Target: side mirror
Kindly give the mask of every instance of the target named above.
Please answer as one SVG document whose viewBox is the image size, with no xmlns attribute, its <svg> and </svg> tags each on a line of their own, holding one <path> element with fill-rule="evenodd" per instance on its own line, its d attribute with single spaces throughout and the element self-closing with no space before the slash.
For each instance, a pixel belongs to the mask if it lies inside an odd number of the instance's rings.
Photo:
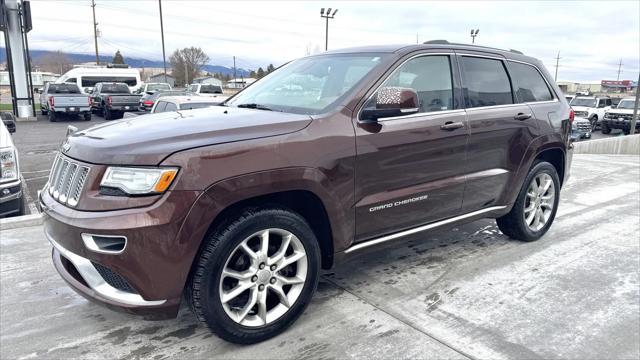
<svg viewBox="0 0 640 360">
<path fill-rule="evenodd" d="M 379 119 L 413 114 L 419 112 L 419 100 L 416 91 L 410 88 L 394 87 L 383 87 L 378 90 L 376 100 L 376 104 L 375 108 L 366 108 L 361 111 L 361 120 L 365 122 L 375 122 Z"/>
<path fill-rule="evenodd" d="M 92 89 L 86 89 L 86 92 L 89 94 L 93 94 L 94 90 Z"/>
</svg>

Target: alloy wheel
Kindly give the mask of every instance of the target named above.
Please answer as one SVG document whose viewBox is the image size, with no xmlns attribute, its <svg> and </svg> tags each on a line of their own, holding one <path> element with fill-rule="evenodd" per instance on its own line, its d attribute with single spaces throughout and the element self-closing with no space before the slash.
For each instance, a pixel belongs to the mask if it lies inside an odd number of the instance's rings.
<svg viewBox="0 0 640 360">
<path fill-rule="evenodd" d="M 555 202 L 555 186 L 552 177 L 546 173 L 541 173 L 533 178 L 527 190 L 525 202 L 524 219 L 527 226 L 532 231 L 536 232 L 542 229 L 548 222 L 552 214 Z"/>
<path fill-rule="evenodd" d="M 238 324 L 249 327 L 260 327 L 272 323 L 284 315 L 294 304 L 302 292 L 307 276 L 308 265 L 306 252 L 302 243 L 295 235 L 284 229 L 270 228 L 255 233 L 243 240 L 231 253 L 225 264 L 220 278 L 219 291 L 221 303 L 226 314 Z"/>
</svg>

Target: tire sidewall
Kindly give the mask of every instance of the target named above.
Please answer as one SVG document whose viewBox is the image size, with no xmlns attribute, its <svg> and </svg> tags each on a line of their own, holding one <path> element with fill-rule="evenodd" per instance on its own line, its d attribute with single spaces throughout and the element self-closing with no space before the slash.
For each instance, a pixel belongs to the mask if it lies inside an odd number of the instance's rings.
<svg viewBox="0 0 640 360">
<path fill-rule="evenodd" d="M 266 210 L 257 212 L 246 220 L 231 226 L 229 231 L 222 234 L 215 232 L 209 240 L 218 238 L 219 244 L 211 255 L 206 260 L 201 277 L 199 299 L 201 303 L 201 310 L 209 327 L 225 340 L 242 343 L 252 343 L 261 341 L 281 333 L 297 319 L 305 309 L 317 287 L 320 266 L 319 247 L 313 232 L 303 219 L 297 214 L 281 211 L 272 211 Z M 220 300 L 219 287 L 222 270 L 227 260 L 239 243 L 248 237 L 266 228 L 279 228 L 289 231 L 299 238 L 305 249 L 308 263 L 307 277 L 303 290 L 294 304 L 287 312 L 278 319 L 270 324 L 260 327 L 248 327 L 238 324 L 226 314 Z"/>
<path fill-rule="evenodd" d="M 532 168 L 526 178 L 515 205 L 518 213 L 517 215 L 519 220 L 518 223 L 520 226 L 528 241 L 537 239 L 544 235 L 548 230 L 554 221 L 557 211 L 560 198 L 560 183 L 558 174 L 554 166 L 547 162 L 537 162 Z M 526 224 L 524 216 L 524 210 L 526 199 L 526 194 L 532 180 L 538 175 L 543 173 L 549 174 L 553 181 L 555 194 L 552 212 L 547 222 L 544 227 L 537 231 L 532 231 Z"/>
</svg>

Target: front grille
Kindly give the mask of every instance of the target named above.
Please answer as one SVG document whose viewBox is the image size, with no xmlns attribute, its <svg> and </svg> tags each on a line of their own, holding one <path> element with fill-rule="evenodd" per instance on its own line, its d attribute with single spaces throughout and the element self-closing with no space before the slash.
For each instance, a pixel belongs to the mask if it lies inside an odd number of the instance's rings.
<svg viewBox="0 0 640 360">
<path fill-rule="evenodd" d="M 93 265 L 106 282 L 113 287 L 122 291 L 136 294 L 136 292 L 130 284 L 121 276 L 110 269 L 106 267 L 95 262 L 92 262 Z"/>
<path fill-rule="evenodd" d="M 605 117 L 609 119 L 611 119 L 616 120 L 621 119 L 629 121 L 632 119 L 632 114 L 623 114 L 607 113 Z"/>
<path fill-rule="evenodd" d="M 53 198 L 62 203 L 73 207 L 77 204 L 90 169 L 59 154 L 55 158 L 49 177 L 49 193 Z"/>
<path fill-rule="evenodd" d="M 577 123 L 576 124 L 576 128 L 579 130 L 591 130 L 591 124 L 586 122 L 579 122 Z"/>
<path fill-rule="evenodd" d="M 576 111 L 574 112 L 575 116 L 583 117 L 587 117 L 588 116 L 588 112 L 584 111 Z"/>
</svg>

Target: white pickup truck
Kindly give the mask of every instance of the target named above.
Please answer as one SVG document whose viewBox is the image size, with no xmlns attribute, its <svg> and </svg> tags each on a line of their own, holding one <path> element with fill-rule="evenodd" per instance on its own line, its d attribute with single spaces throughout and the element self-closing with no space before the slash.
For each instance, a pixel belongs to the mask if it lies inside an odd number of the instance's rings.
<svg viewBox="0 0 640 360">
<path fill-rule="evenodd" d="M 216 98 L 221 102 L 226 100 L 230 97 L 223 95 L 223 90 L 221 86 L 212 84 L 192 84 L 187 87 L 188 92 L 196 94 L 200 96 L 212 97 Z"/>
<path fill-rule="evenodd" d="M 573 109 L 576 117 L 587 119 L 591 124 L 592 130 L 596 130 L 597 126 L 599 126 L 601 121 L 604 117 L 606 111 L 610 110 L 612 105 L 612 100 L 608 97 L 588 96 L 590 97 L 582 96 L 578 96 L 570 102 L 570 105 Z"/>
<path fill-rule="evenodd" d="M 81 92 L 76 84 L 64 83 L 59 84 L 53 83 L 46 83 L 40 95 L 40 103 L 41 113 L 48 116 L 49 120 L 53 122 L 57 121 L 60 114 L 81 115 L 85 121 L 91 120 L 91 98 Z"/>
</svg>

